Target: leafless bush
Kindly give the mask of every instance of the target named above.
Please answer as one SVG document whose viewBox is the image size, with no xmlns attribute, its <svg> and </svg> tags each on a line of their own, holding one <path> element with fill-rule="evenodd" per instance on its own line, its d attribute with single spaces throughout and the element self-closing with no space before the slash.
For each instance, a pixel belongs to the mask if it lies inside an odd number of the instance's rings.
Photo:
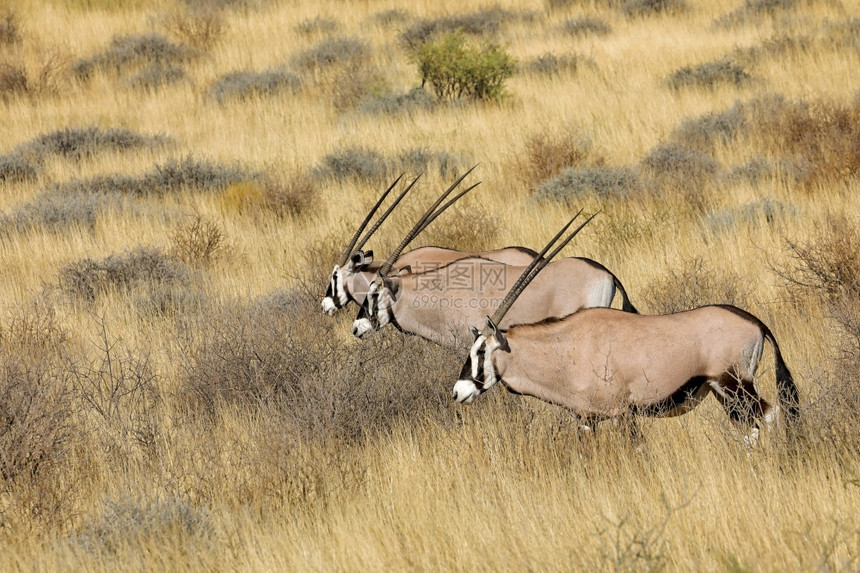
<svg viewBox="0 0 860 573">
<path fill-rule="evenodd" d="M 539 75 L 552 76 L 557 76 L 566 73 L 573 74 L 578 70 L 583 60 L 581 56 L 573 54 L 555 55 L 557 54 L 548 53 L 537 57 L 519 65 L 520 71 Z"/>
<path fill-rule="evenodd" d="M 193 52 L 183 45 L 174 43 L 164 36 L 159 34 L 150 34 L 146 35 L 138 35 L 120 36 L 113 38 L 108 48 L 102 52 L 91 57 L 78 60 L 73 66 L 73 70 L 78 79 L 87 80 L 96 70 L 118 74 L 127 74 L 155 65 L 165 68 L 181 66 L 189 61 L 194 56 Z"/>
<path fill-rule="evenodd" d="M 687 6 L 685 0 L 623 0 L 619 2 L 621 11 L 628 16 L 646 16 L 663 13 L 672 14 L 677 14 L 686 10 Z"/>
<path fill-rule="evenodd" d="M 791 10 L 798 4 L 798 0 L 745 0 L 744 4 L 731 12 L 716 19 L 714 23 L 716 26 L 726 28 L 738 25 L 760 21 L 763 17 L 775 17 Z"/>
<path fill-rule="evenodd" d="M 610 25 L 604 20 L 595 17 L 585 16 L 586 17 L 574 18 L 565 20 L 562 26 L 565 32 L 570 35 L 576 37 L 593 34 L 594 35 L 605 35 L 610 33 L 612 29 Z"/>
<path fill-rule="evenodd" d="M 567 201 L 575 201 L 587 193 L 592 193 L 604 199 L 615 199 L 624 198 L 641 190 L 642 186 L 639 172 L 636 168 L 628 167 L 620 167 L 598 166 L 599 167 L 566 168 L 562 170 L 558 176 L 540 183 L 535 189 L 533 195 L 537 199 L 542 200 L 547 199 Z"/>
<path fill-rule="evenodd" d="M 770 224 L 783 220 L 795 214 L 794 207 L 774 199 L 765 197 L 748 203 L 736 208 L 726 208 L 707 214 L 706 223 L 713 231 L 731 232 L 741 225 L 748 225 L 761 219 Z"/>
<path fill-rule="evenodd" d="M 294 56 L 291 60 L 292 65 L 297 69 L 310 72 L 319 72 L 336 66 L 351 67 L 349 66 L 361 67 L 370 55 L 370 49 L 366 42 L 355 37 L 336 36 L 322 40 L 311 48 Z"/>
<path fill-rule="evenodd" d="M 434 19 L 423 19 L 416 22 L 401 34 L 401 41 L 408 49 L 415 49 L 438 35 L 458 31 L 469 35 L 483 37 L 491 37 L 498 33 L 502 27 L 512 22 L 522 21 L 535 18 L 535 14 L 510 11 L 495 5 L 494 7 L 486 8 L 471 13 Z"/>
<path fill-rule="evenodd" d="M 526 141 L 524 154 L 518 160 L 516 165 L 519 177 L 526 187 L 532 188 L 540 182 L 558 176 L 563 168 L 573 168 L 583 166 L 590 153 L 591 143 L 589 139 L 570 130 L 564 130 L 555 132 L 542 130 L 529 137 Z"/>
<path fill-rule="evenodd" d="M 222 12 L 210 4 L 200 4 L 189 6 L 183 10 L 176 10 L 166 14 L 160 18 L 160 22 L 170 35 L 177 39 L 181 44 L 185 44 L 204 51 L 213 47 L 221 38 L 228 27 Z"/>
<path fill-rule="evenodd" d="M 12 315 L 0 330 L 0 480 L 7 485 L 21 478 L 26 480 L 62 462 L 67 452 L 72 430 L 71 416 L 73 411 L 71 382 L 65 350 L 68 334 L 59 323 L 53 308 L 43 301 L 38 301 L 31 307 Z"/>
<path fill-rule="evenodd" d="M 422 232 L 424 242 L 433 245 L 440 245 L 465 251 L 495 248 L 496 243 L 500 230 L 500 220 L 497 213 L 491 212 L 481 205 L 473 205 L 468 208 L 462 207 L 452 208 L 445 212 L 445 225 L 432 225 L 426 231 Z"/>
<path fill-rule="evenodd" d="M 162 500 L 106 500 L 104 511 L 100 517 L 86 521 L 72 537 L 74 544 L 92 554 L 110 556 L 137 555 L 143 553 L 155 543 L 189 543 L 198 551 L 211 551 L 216 539 L 211 517 L 206 509 L 193 505 L 186 499 L 169 496 Z"/>
<path fill-rule="evenodd" d="M 295 30 L 300 34 L 307 36 L 314 35 L 330 34 L 338 30 L 339 25 L 336 20 L 317 15 L 315 18 L 309 18 L 304 20 L 295 26 Z"/>
<path fill-rule="evenodd" d="M 383 28 L 389 28 L 398 25 L 404 24 L 410 20 L 411 16 L 404 10 L 397 8 L 390 9 L 375 13 L 372 17 L 372 21 Z"/>
<path fill-rule="evenodd" d="M 323 159 L 321 165 L 313 170 L 314 176 L 321 179 L 331 179 L 340 180 L 355 179 L 376 182 L 384 181 L 389 175 L 389 168 L 387 162 L 382 155 L 370 149 L 357 147 L 350 147 L 327 154 Z"/>
<path fill-rule="evenodd" d="M 730 272 L 718 274 L 706 267 L 704 260 L 700 258 L 694 258 L 685 262 L 677 269 L 670 269 L 660 278 L 654 280 L 639 293 L 643 302 L 640 308 L 645 307 L 649 314 L 665 314 L 687 310 L 710 304 L 729 304 L 744 308 L 749 308 L 749 287 L 739 275 Z"/>
<path fill-rule="evenodd" d="M 392 115 L 423 110 L 430 110 L 436 107 L 436 100 L 431 94 L 420 88 L 414 88 L 404 93 L 363 94 L 359 99 L 356 107 L 359 112 L 374 115 Z"/>
<path fill-rule="evenodd" d="M 70 181 L 58 184 L 46 190 L 42 194 L 66 197 L 75 197 L 93 194 L 108 196 L 129 196 L 136 197 L 159 196 L 191 190 L 213 192 L 222 190 L 231 184 L 252 179 L 255 175 L 246 171 L 236 164 L 222 164 L 188 156 L 180 160 L 170 160 L 162 164 L 155 165 L 152 170 L 138 176 L 130 176 L 119 174 L 102 175 L 83 180 L 74 179 Z"/>
<path fill-rule="evenodd" d="M 452 154 L 443 150 L 435 150 L 425 147 L 414 147 L 402 151 L 389 161 L 391 171 L 399 171 L 416 174 L 434 170 L 442 177 L 446 179 L 455 178 L 464 171 L 467 166 L 467 160 L 461 156 Z"/>
<path fill-rule="evenodd" d="M 187 78 L 184 69 L 178 66 L 164 66 L 159 64 L 155 64 L 145 68 L 138 73 L 130 76 L 124 80 L 129 87 L 136 89 L 149 90 L 156 90 L 161 87 L 176 84 Z"/>
<path fill-rule="evenodd" d="M 646 173 L 653 179 L 662 183 L 677 186 L 702 186 L 717 174 L 720 168 L 719 163 L 710 156 L 692 149 L 686 148 L 673 143 L 658 145 L 648 153 L 641 163 Z"/>
<path fill-rule="evenodd" d="M 37 165 L 31 160 L 19 154 L 12 154 L 4 156 L 0 156 L 0 182 L 7 182 L 12 183 L 26 181 L 31 181 L 37 178 L 39 169 Z"/>
<path fill-rule="evenodd" d="M 187 265 L 205 267 L 211 265 L 223 255 L 227 246 L 227 241 L 223 231 L 218 224 L 197 214 L 191 221 L 176 226 L 170 235 L 170 254 Z"/>
<path fill-rule="evenodd" d="M 425 417 L 448 419 L 447 388 L 437 382 L 457 368 L 457 360 L 449 351 L 397 333 L 381 333 L 368 343 L 346 340 L 336 332 L 338 324 L 319 318 L 318 293 L 302 289 L 273 293 L 245 305 L 231 305 L 182 322 L 178 335 L 183 376 L 178 399 L 194 411 L 215 413 L 226 404 L 246 408 L 273 408 L 280 414 L 284 427 L 306 440 L 352 442 L 370 434 L 390 428 L 397 420 Z"/>
<path fill-rule="evenodd" d="M 154 448 L 160 425 L 156 415 L 156 409 L 162 398 L 158 375 L 155 370 L 151 351 L 147 348 L 128 348 L 110 337 L 105 321 L 102 317 L 98 323 L 97 347 L 98 351 L 94 359 L 72 365 L 69 370 L 77 396 L 85 409 L 99 420 L 99 427 L 105 428 L 101 435 L 107 439 L 105 446 L 114 451 L 122 451 L 130 441 L 150 451 Z"/>
<path fill-rule="evenodd" d="M 852 354 L 860 354 L 860 235 L 855 224 L 843 217 L 830 218 L 822 230 L 810 240 L 802 243 L 789 241 L 788 245 L 795 262 L 794 267 L 780 273 L 795 288 L 805 289 L 816 294 L 843 329 L 853 349 Z"/>
<path fill-rule="evenodd" d="M 687 87 L 695 87 L 713 89 L 719 85 L 730 84 L 736 86 L 742 86 L 747 84 L 751 81 L 752 77 L 742 64 L 730 58 L 723 58 L 712 62 L 708 62 L 695 66 L 685 66 L 672 73 L 665 81 L 666 85 L 672 89 L 677 90 Z"/>
<path fill-rule="evenodd" d="M 90 126 L 81 128 L 66 128 L 39 135 L 32 140 L 18 146 L 13 153 L 25 155 L 33 155 L 41 160 L 50 156 L 58 156 L 74 160 L 79 160 L 92 157 L 102 151 L 121 152 L 143 149 L 156 149 L 164 146 L 171 141 L 166 135 L 149 136 L 140 134 L 125 128 L 102 128 Z"/>
<path fill-rule="evenodd" d="M 64 230 L 75 226 L 90 230 L 94 228 L 98 214 L 118 206 L 119 202 L 114 198 L 96 194 L 89 194 L 72 197 L 43 194 L 20 206 L 8 214 L 0 214 L 0 236 L 15 233 L 22 233 L 34 229 L 42 229 L 54 231 Z"/>
<path fill-rule="evenodd" d="M 700 117 L 685 120 L 672 132 L 672 139 L 682 145 L 705 151 L 711 150 L 717 141 L 726 144 L 734 140 L 745 128 L 748 120 L 746 106 L 740 102 L 737 102 L 723 112 L 709 112 Z"/>
<path fill-rule="evenodd" d="M 229 73 L 219 78 L 208 90 L 209 96 L 214 98 L 220 105 L 232 100 L 242 100 L 252 97 L 263 97 L 270 96 L 285 92 L 296 93 L 301 89 L 302 85 L 301 79 L 294 73 L 278 68 L 258 72 L 244 71 L 237 71 Z"/>
<path fill-rule="evenodd" d="M 154 247 L 140 247 L 121 254 L 113 254 L 102 260 L 84 259 L 61 268 L 58 278 L 60 289 L 75 299 L 86 301 L 93 301 L 99 296 L 114 290 L 127 293 L 138 287 L 146 287 L 152 285 L 182 285 L 191 280 L 192 271 L 185 264 Z"/>
<path fill-rule="evenodd" d="M 20 24 L 16 13 L 9 8 L 5 8 L 0 11 L 0 45 L 9 46 L 17 44 L 21 42 L 21 35 Z"/>
<path fill-rule="evenodd" d="M 34 98 L 59 94 L 67 81 L 68 58 L 57 49 L 48 49 L 41 52 L 38 58 L 32 62 L 18 61 L 12 58 L 0 63 L 0 100 L 7 101 L 12 98 L 19 97 L 27 97 Z"/>
</svg>

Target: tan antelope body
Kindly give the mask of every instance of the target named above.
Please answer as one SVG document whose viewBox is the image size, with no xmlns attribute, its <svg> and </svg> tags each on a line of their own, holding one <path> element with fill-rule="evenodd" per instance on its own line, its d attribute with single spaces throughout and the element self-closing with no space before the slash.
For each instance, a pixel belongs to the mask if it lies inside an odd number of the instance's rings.
<svg viewBox="0 0 860 573">
<path fill-rule="evenodd" d="M 373 261 L 373 251 L 356 251 L 344 265 L 335 267 L 332 273 L 330 283 L 322 303 L 323 310 L 330 315 L 353 301 L 360 305 L 364 303 L 370 283 L 383 263 Z M 435 270 L 457 260 L 472 257 L 478 257 L 509 265 L 527 265 L 537 253 L 525 247 L 513 246 L 500 249 L 480 252 L 464 252 L 436 246 L 428 246 L 414 249 L 402 254 L 394 263 L 394 268 L 398 270 L 410 267 L 413 272 L 426 272 Z"/>
<path fill-rule="evenodd" d="M 628 413 L 672 417 L 690 411 L 711 392 L 717 397 L 733 421 L 749 425 L 761 419 L 769 424 L 775 421 L 779 408 L 771 406 L 759 396 L 754 386 L 754 379 L 766 339 L 774 348 L 779 403 L 793 420 L 797 415 L 798 392 L 771 331 L 756 317 L 733 306 L 706 306 L 689 311 L 659 316 L 638 315 L 600 308 L 583 310 L 558 320 L 510 327 L 506 332 L 493 328 L 490 334 L 481 333 L 475 341 L 453 392 L 455 400 L 468 403 L 500 380 L 512 391 L 566 407 L 581 418 L 593 421 L 621 416 Z"/>
<path fill-rule="evenodd" d="M 353 333 L 362 338 L 390 323 L 403 331 L 446 346 L 457 346 L 470 339 L 469 329 L 482 327 L 488 314 L 493 312 L 511 288 L 515 279 L 524 271 L 526 265 L 503 265 L 480 258 L 473 257 L 458 260 L 434 270 L 422 273 L 402 273 L 374 281 L 353 325 Z M 503 325 L 540 321 L 548 317 L 564 316 L 583 308 L 610 306 L 617 288 L 622 293 L 624 310 L 636 312 L 619 280 L 602 265 L 588 259 L 572 257 L 549 263 L 505 319 Z M 528 262 L 534 261 L 534 254 Z"/>
<path fill-rule="evenodd" d="M 761 320 L 741 309 L 727 305 L 706 306 L 669 315 L 647 316 L 605 308 L 584 309 L 560 318 L 512 326 L 505 331 L 498 326 L 523 301 L 520 297 L 533 280 L 536 284 L 552 258 L 586 224 L 588 220 L 543 259 L 538 258 L 521 274 L 482 331 L 473 330 L 474 341 L 453 390 L 453 399 L 468 404 L 500 380 L 514 393 L 532 396 L 565 407 L 588 423 L 633 413 L 669 417 L 690 411 L 711 392 L 717 397 L 733 422 L 754 427 L 749 439 L 756 440 L 759 419 L 771 426 L 777 419 L 781 406 L 790 422 L 798 419 L 798 391 L 772 332 Z M 779 407 L 773 407 L 759 396 L 753 383 L 766 340 L 772 344 L 776 364 L 775 373 Z M 568 227 L 564 227 L 538 255 L 542 258 Z"/>
</svg>

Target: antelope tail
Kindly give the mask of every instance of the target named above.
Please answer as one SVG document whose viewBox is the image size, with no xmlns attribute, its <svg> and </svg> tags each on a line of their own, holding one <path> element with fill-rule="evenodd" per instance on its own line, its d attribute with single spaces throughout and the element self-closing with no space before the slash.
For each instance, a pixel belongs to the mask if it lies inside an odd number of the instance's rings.
<svg viewBox="0 0 860 573">
<path fill-rule="evenodd" d="M 616 289 L 621 293 L 622 297 L 622 311 L 635 314 L 639 314 L 639 312 L 631 302 L 625 289 L 622 284 L 617 277 L 613 275 L 613 281 Z"/>
<path fill-rule="evenodd" d="M 787 425 L 791 425 L 799 421 L 800 415 L 799 402 L 800 402 L 798 390 L 792 375 L 783 358 L 781 352 L 773 334 L 765 327 L 763 332 L 765 337 L 773 346 L 775 358 L 775 370 L 778 399 L 781 407 L 785 415 Z"/>
</svg>

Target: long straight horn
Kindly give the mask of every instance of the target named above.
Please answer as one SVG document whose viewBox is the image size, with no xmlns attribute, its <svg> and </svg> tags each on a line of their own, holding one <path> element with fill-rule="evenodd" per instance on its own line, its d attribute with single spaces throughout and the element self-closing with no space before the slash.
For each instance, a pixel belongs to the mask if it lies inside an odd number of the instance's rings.
<svg viewBox="0 0 860 573">
<path fill-rule="evenodd" d="M 361 234 L 370 220 L 387 196 L 399 182 L 405 174 L 401 174 L 389 187 L 382 195 L 367 215 L 353 236 L 338 262 L 338 266 L 343 266 L 349 259 L 353 251 L 353 249 Z"/>
<path fill-rule="evenodd" d="M 543 249 L 523 272 L 505 297 L 491 319 L 494 324 L 498 325 L 518 297 L 528 285 L 547 264 L 598 214 L 593 214 L 580 225 L 547 255 L 547 252 L 559 238 L 578 217 L 582 213 L 581 209 Z M 485 328 L 484 335 L 490 332 Z"/>
<path fill-rule="evenodd" d="M 482 183 L 479 181 L 458 194 L 436 210 L 431 216 L 426 219 L 421 227 L 416 234 L 416 236 L 422 232 L 444 211 L 462 197 Z"/>
<path fill-rule="evenodd" d="M 353 246 L 352 251 L 353 252 L 361 249 L 367 241 L 387 218 L 394 209 L 399 203 L 413 187 L 423 174 L 424 173 L 420 173 L 395 200 L 379 218 L 363 237 Z"/>
<path fill-rule="evenodd" d="M 458 178 L 427 210 L 401 242 L 399 246 L 389 255 L 389 257 L 381 267 L 377 273 L 381 276 L 386 275 L 391 269 L 395 261 L 406 247 L 425 226 L 425 222 L 430 218 L 435 218 L 440 212 L 435 212 L 437 208 L 451 193 L 478 165 L 475 165 Z"/>
</svg>

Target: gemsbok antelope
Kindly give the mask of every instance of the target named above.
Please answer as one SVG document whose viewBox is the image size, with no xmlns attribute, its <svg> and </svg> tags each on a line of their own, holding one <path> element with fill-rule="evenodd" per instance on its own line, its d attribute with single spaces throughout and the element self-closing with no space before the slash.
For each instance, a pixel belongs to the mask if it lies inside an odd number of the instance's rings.
<svg viewBox="0 0 860 573">
<path fill-rule="evenodd" d="M 404 175 L 400 175 L 382 195 L 361 224 L 332 271 L 328 287 L 322 302 L 322 310 L 330 316 L 351 302 L 355 302 L 360 305 L 364 302 L 369 284 L 383 263 L 374 261 L 372 250 L 364 251 L 363 246 L 416 182 L 416 177 L 380 217 L 363 237 L 359 238 L 370 220 L 386 197 Z M 532 261 L 537 252 L 531 249 L 519 246 L 511 246 L 500 249 L 478 252 L 465 252 L 437 246 L 427 246 L 413 249 L 399 256 L 393 266 L 398 270 L 407 267 L 423 271 L 431 271 L 454 261 L 469 257 L 480 257 L 504 264 L 517 265 L 525 265 Z"/>
<path fill-rule="evenodd" d="M 483 326 L 486 315 L 495 308 L 510 290 L 512 279 L 523 271 L 524 266 L 499 264 L 480 257 L 463 258 L 430 271 L 415 273 L 402 270 L 392 276 L 388 273 L 400 251 L 395 250 L 369 285 L 367 295 L 353 324 L 353 334 L 362 338 L 390 323 L 402 331 L 446 346 L 455 347 L 469 339 L 470 328 Z M 582 308 L 610 306 L 618 290 L 622 296 L 622 309 L 626 312 L 637 313 L 619 279 L 601 264 L 586 258 L 570 257 L 551 263 L 502 325 L 536 322 L 554 316 L 564 316 Z M 415 229 L 423 228 L 421 219 L 404 240 L 401 249 L 415 236 Z"/>
<path fill-rule="evenodd" d="M 734 423 L 752 429 L 746 439 L 753 444 L 758 437 L 760 419 L 768 429 L 778 420 L 781 406 L 788 424 L 799 418 L 799 393 L 772 332 L 762 321 L 742 309 L 727 305 L 704 306 L 684 312 L 654 316 L 626 313 L 606 308 L 584 309 L 567 316 L 503 329 L 499 327 L 509 309 L 516 309 L 518 297 L 557 251 L 528 267 L 481 331 L 473 331 L 474 340 L 453 392 L 454 401 L 468 403 L 500 381 L 513 393 L 532 396 L 567 408 L 581 419 L 583 430 L 603 419 L 628 415 L 675 416 L 690 411 L 712 392 Z M 755 390 L 754 379 L 766 339 L 772 345 L 775 358 L 775 374 L 779 406 L 768 404 Z"/>
</svg>

